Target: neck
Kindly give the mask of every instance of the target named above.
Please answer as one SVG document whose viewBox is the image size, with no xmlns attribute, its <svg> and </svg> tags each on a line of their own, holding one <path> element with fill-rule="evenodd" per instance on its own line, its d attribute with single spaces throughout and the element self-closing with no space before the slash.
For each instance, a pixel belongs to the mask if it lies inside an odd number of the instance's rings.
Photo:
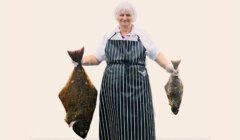
<svg viewBox="0 0 240 140">
<path fill-rule="evenodd" d="M 121 35 L 125 35 L 129 33 L 129 31 L 130 33 L 132 29 L 132 25 L 128 26 L 120 26 L 120 31 Z"/>
</svg>

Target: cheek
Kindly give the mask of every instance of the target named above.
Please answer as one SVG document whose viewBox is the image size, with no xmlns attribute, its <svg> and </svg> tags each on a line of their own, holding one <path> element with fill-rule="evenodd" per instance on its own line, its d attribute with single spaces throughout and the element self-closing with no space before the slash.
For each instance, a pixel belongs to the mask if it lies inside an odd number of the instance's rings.
<svg viewBox="0 0 240 140">
<path fill-rule="evenodd" d="M 133 21 L 131 20 L 134 18 L 130 17 L 125 18 L 129 21 Z"/>
<path fill-rule="evenodd" d="M 117 20 L 120 21 L 123 19 L 121 16 L 118 16 Z"/>
<path fill-rule="evenodd" d="M 117 20 L 119 22 L 122 20 L 118 17 Z"/>
</svg>

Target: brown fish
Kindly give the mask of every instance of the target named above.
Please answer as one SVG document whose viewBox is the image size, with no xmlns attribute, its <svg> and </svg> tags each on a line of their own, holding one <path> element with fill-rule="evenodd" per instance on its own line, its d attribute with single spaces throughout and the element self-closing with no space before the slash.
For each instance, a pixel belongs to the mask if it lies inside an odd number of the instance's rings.
<svg viewBox="0 0 240 140">
<path fill-rule="evenodd" d="M 183 85 L 181 79 L 177 76 L 171 75 L 166 85 L 165 86 L 165 91 L 166 91 L 169 102 L 169 104 L 171 107 L 172 112 L 173 112 L 176 116 L 179 110 L 182 99 L 183 91 Z M 171 61 L 173 65 L 174 69 L 177 69 L 179 64 L 180 64 L 181 60 L 177 61 Z"/>
<path fill-rule="evenodd" d="M 66 116 L 65 120 L 69 127 L 72 125 L 74 132 L 81 137 L 84 138 L 86 137 L 92 120 L 93 115 L 96 105 L 97 95 L 97 91 L 83 68 L 81 64 L 82 57 L 84 52 L 84 48 L 74 51 L 68 51 L 69 56 L 70 56 L 73 61 L 78 62 L 78 66 L 74 68 L 74 69 L 67 83 L 64 87 L 59 93 L 59 97 L 64 107 L 66 112 Z"/>
</svg>

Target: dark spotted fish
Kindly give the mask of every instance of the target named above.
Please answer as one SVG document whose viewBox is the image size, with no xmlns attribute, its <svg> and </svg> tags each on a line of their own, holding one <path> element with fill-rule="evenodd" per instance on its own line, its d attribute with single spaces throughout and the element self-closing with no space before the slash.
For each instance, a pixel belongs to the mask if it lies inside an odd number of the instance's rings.
<svg viewBox="0 0 240 140">
<path fill-rule="evenodd" d="M 165 91 L 166 91 L 169 102 L 169 104 L 171 107 L 172 112 L 173 112 L 176 116 L 179 110 L 182 99 L 183 91 L 183 85 L 181 79 L 180 80 L 178 76 L 171 75 L 166 85 L 165 86 Z M 179 64 L 181 60 L 177 61 L 171 61 L 174 67 L 174 69 L 177 69 Z"/>
<path fill-rule="evenodd" d="M 97 95 L 97 91 L 87 75 L 81 64 L 81 60 L 84 52 L 84 48 L 74 51 L 68 51 L 69 56 L 70 56 L 73 61 L 78 62 L 79 66 L 75 67 L 67 83 L 64 87 L 59 94 L 59 97 L 64 107 L 66 112 L 66 116 L 65 120 L 67 124 L 71 127 L 72 126 L 74 132 L 81 137 L 84 138 L 86 137 L 92 120 L 93 115 L 96 105 Z"/>
</svg>

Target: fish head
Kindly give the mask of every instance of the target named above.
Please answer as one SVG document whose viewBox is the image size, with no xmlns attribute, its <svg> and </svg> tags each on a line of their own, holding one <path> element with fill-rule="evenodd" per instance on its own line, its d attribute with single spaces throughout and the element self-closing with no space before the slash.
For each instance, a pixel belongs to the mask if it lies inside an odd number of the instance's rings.
<svg viewBox="0 0 240 140">
<path fill-rule="evenodd" d="M 174 107 L 171 107 L 172 112 L 176 115 L 178 114 L 179 108 L 172 106 Z"/>
<path fill-rule="evenodd" d="M 73 124 L 72 128 L 75 133 L 82 138 L 86 138 L 88 131 L 89 130 L 85 128 L 87 127 L 85 127 L 83 122 L 78 120 L 75 120 L 77 121 Z"/>
<path fill-rule="evenodd" d="M 180 106 L 182 98 L 179 96 L 176 98 L 172 98 L 171 100 L 171 104 L 170 104 L 172 112 L 176 115 L 178 113 Z"/>
</svg>

